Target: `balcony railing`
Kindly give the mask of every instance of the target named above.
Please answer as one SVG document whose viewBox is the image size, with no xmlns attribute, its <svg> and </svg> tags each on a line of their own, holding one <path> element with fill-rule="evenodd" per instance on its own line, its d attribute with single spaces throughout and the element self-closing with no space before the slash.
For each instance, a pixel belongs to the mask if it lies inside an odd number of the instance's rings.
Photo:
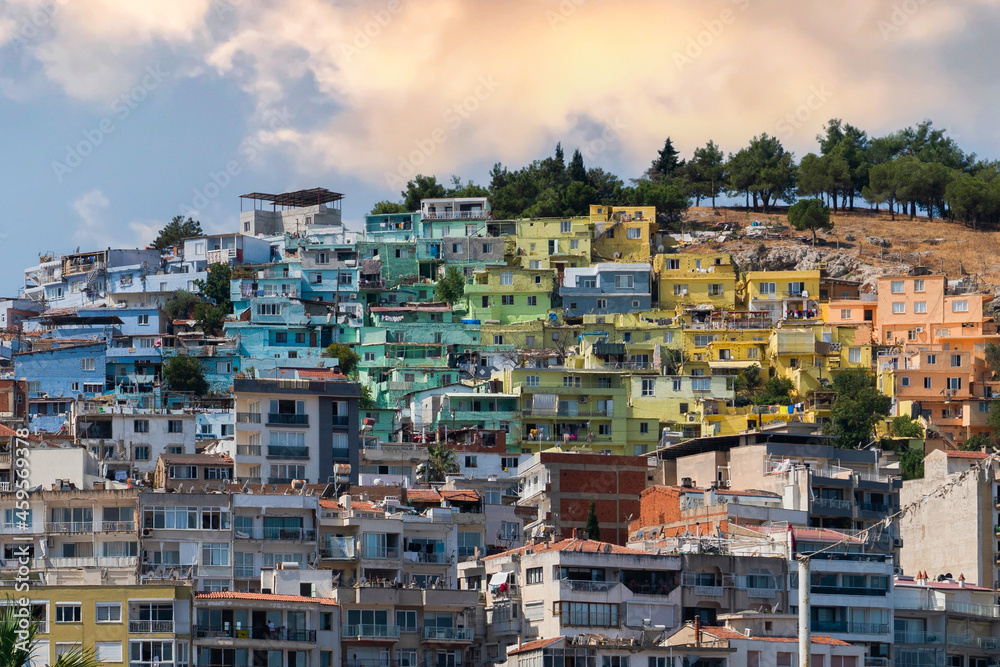
<svg viewBox="0 0 1000 667">
<path fill-rule="evenodd" d="M 863 623 L 849 623 L 845 621 L 835 622 L 812 622 L 812 630 L 816 632 L 845 633 L 854 634 L 883 635 L 889 633 L 889 624 Z"/>
<path fill-rule="evenodd" d="M 83 522 L 51 522 L 45 523 L 45 533 L 70 534 L 78 534 L 93 533 L 93 521 L 85 521 Z"/>
<path fill-rule="evenodd" d="M 343 625 L 341 635 L 344 638 L 375 639 L 398 639 L 400 635 L 400 630 L 398 625 L 374 625 L 367 624 L 363 625 Z"/>
<path fill-rule="evenodd" d="M 129 633 L 136 634 L 167 633 L 174 633 L 174 620 L 129 620 Z"/>
<path fill-rule="evenodd" d="M 900 644 L 940 644 L 944 642 L 944 637 L 943 633 L 927 632 L 918 632 L 898 631 L 895 632 L 895 643 Z"/>
<path fill-rule="evenodd" d="M 260 456 L 262 452 L 262 448 L 261 445 L 242 445 L 238 444 L 236 447 L 238 456 Z"/>
<path fill-rule="evenodd" d="M 813 498 L 813 504 L 814 508 L 821 508 L 842 510 L 846 510 L 850 511 L 854 505 L 853 501 L 830 498 Z"/>
<path fill-rule="evenodd" d="M 389 547 L 380 549 L 376 548 L 367 548 L 367 547 L 362 550 L 362 557 L 370 559 L 399 559 L 401 554 L 399 547 Z"/>
<path fill-rule="evenodd" d="M 990 618 L 1000 618 L 1000 606 L 994 605 L 987 605 L 947 601 L 945 605 L 947 610 L 952 612 L 969 615 L 980 616 Z"/>
<path fill-rule="evenodd" d="M 349 416 L 345 415 L 332 415 L 331 420 L 332 426 L 341 426 L 345 427 L 349 425 Z"/>
<path fill-rule="evenodd" d="M 973 638 L 967 635 L 947 633 L 947 643 L 952 646 L 960 646 L 967 647 L 973 645 Z"/>
<path fill-rule="evenodd" d="M 244 423 L 261 424 L 261 414 L 254 412 L 236 412 L 236 423 Z"/>
<path fill-rule="evenodd" d="M 422 640 L 441 641 L 471 642 L 474 634 L 472 628 L 447 628 L 423 627 L 421 633 Z"/>
<path fill-rule="evenodd" d="M 273 413 L 272 413 L 268 413 L 267 425 L 305 426 L 308 426 L 309 422 L 308 414 Z"/>
<path fill-rule="evenodd" d="M 268 458 L 293 459 L 309 459 L 309 447 L 287 446 L 268 446 L 267 451 Z"/>
<path fill-rule="evenodd" d="M 237 530 L 235 533 L 235 539 L 245 539 L 274 541 L 278 540 L 287 541 L 297 540 L 312 541 L 316 541 L 316 531 L 311 529 L 298 528 L 290 527 L 286 528 L 264 527 L 257 527 L 250 530 Z"/>
<path fill-rule="evenodd" d="M 596 581 L 580 580 L 562 579 L 560 582 L 561 587 L 567 588 L 575 592 L 598 592 L 603 593 L 608 592 L 620 583 L 616 581 Z"/>
<path fill-rule="evenodd" d="M 136 521 L 103 521 L 101 525 L 101 531 L 106 533 L 113 532 L 127 532 L 131 533 L 136 531 Z"/>
<path fill-rule="evenodd" d="M 353 560 L 357 558 L 357 551 L 355 538 L 350 537 L 344 537 L 328 536 L 326 542 L 326 548 L 322 549 L 321 557 L 335 560 Z"/>
<path fill-rule="evenodd" d="M 238 628 L 230 627 L 200 626 L 195 628 L 194 633 L 196 638 L 223 638 L 248 639 L 269 641 L 316 642 L 316 630 L 293 629 L 282 627 L 275 627 L 272 631 L 269 627 Z"/>
<path fill-rule="evenodd" d="M 862 587 L 823 586 L 812 585 L 811 590 L 812 594 L 835 595 L 875 596 L 885 596 L 888 591 L 882 588 Z"/>
</svg>

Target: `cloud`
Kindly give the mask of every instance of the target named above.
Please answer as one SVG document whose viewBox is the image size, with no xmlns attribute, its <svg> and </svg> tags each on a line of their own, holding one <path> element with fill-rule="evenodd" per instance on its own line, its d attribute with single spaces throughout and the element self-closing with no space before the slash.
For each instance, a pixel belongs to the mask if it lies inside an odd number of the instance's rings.
<svg viewBox="0 0 1000 667">
<path fill-rule="evenodd" d="M 162 222 L 147 220 L 132 221 L 122 225 L 109 221 L 108 214 L 111 202 L 101 189 L 94 189 L 79 196 L 72 203 L 72 207 L 80 219 L 72 240 L 82 248 L 98 249 L 109 248 L 143 247 L 152 242 L 162 227 Z"/>
<path fill-rule="evenodd" d="M 841 117 L 876 134 L 930 118 L 966 136 L 993 135 L 992 119 L 982 112 L 990 88 L 971 84 L 950 55 L 954 45 L 998 30 L 993 0 L 957 4 L 855 0 L 821 3 L 721 0 L 667 4 L 659 0 L 419 0 L 376 0 L 335 3 L 324 0 L 179 0 L 169 3 L 138 3 L 131 0 L 55 0 L 59 9 L 28 49 L 48 78 L 75 99 L 106 102 L 129 88 L 152 61 L 192 77 L 216 76 L 235 81 L 255 103 L 254 117 L 238 120 L 253 128 L 284 105 L 295 110 L 295 122 L 268 134 L 267 148 L 291 154 L 301 174 L 337 173 L 384 185 L 388 175 L 421 171 L 445 176 L 501 160 L 515 165 L 549 152 L 559 139 L 567 149 L 587 145 L 611 126 L 617 130 L 594 159 L 639 172 L 669 134 L 685 153 L 711 139 L 732 152 L 761 131 L 777 135 L 798 155 L 815 148 L 814 136 L 829 117 Z M 997 40 L 982 38 L 976 61 L 993 62 Z M 22 14 L 39 0 L 8 0 Z"/>
</svg>

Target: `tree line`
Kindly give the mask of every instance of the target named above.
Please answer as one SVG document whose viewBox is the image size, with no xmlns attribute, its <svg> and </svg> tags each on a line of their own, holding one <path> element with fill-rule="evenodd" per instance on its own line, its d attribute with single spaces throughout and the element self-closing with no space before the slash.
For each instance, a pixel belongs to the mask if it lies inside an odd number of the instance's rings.
<svg viewBox="0 0 1000 667">
<path fill-rule="evenodd" d="M 763 132 L 734 153 L 726 154 L 711 140 L 684 159 L 669 136 L 642 175 L 627 181 L 601 167 L 585 165 L 582 153 L 576 149 L 567 163 L 560 143 L 553 155 L 519 168 L 509 168 L 498 162 L 491 168 L 489 185 L 479 185 L 453 176 L 450 183 L 439 182 L 436 176 L 420 175 L 409 181 L 398 202 L 380 201 L 371 213 L 416 211 L 422 198 L 489 196 L 495 219 L 588 215 L 590 204 L 655 206 L 662 223 L 677 222 L 688 206 L 710 201 L 713 209 L 722 195 L 743 200 L 746 208 L 767 213 L 781 203 L 790 205 L 802 198 L 822 200 L 833 211 L 854 210 L 857 202 L 872 210 L 883 210 L 915 218 L 918 214 L 960 222 L 975 227 L 1000 224 L 1000 161 L 986 161 L 964 151 L 944 129 L 935 127 L 930 120 L 881 136 L 870 136 L 867 132 L 840 119 L 830 119 L 816 137 L 818 149 L 797 160 L 778 138 Z"/>
</svg>

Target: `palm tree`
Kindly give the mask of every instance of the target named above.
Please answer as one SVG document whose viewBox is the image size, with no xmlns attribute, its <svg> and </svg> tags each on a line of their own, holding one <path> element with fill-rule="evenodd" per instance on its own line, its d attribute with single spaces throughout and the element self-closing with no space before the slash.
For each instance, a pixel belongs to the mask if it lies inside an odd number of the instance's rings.
<svg viewBox="0 0 1000 667">
<path fill-rule="evenodd" d="M 436 445 L 429 445 L 427 449 L 428 460 L 424 465 L 427 475 L 427 482 L 444 482 L 447 474 L 458 472 L 459 466 L 456 460 L 454 450 L 443 443 Z"/>
<path fill-rule="evenodd" d="M 16 612 L 17 607 L 12 599 L 8 598 L 7 602 L 0 611 L 0 664 L 4 667 L 28 667 L 31 663 L 31 653 L 38 643 L 39 620 L 31 619 L 25 628 L 21 628 L 21 619 Z M 92 647 L 79 646 L 63 654 L 54 662 L 53 667 L 99 667 L 103 664 L 98 660 Z"/>
</svg>

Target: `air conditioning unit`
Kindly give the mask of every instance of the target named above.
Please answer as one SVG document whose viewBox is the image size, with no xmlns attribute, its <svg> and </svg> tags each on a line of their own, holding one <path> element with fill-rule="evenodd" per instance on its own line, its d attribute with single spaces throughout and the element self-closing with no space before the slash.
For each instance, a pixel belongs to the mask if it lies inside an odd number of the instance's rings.
<svg viewBox="0 0 1000 667">
<path fill-rule="evenodd" d="M 915 327 L 915 332 L 918 333 L 923 333 L 924 331 L 924 327 L 922 326 L 919 326 Z"/>
<path fill-rule="evenodd" d="M 902 548 L 903 544 L 903 542 L 902 538 L 894 538 L 893 541 L 893 547 L 896 548 Z"/>
<path fill-rule="evenodd" d="M 579 403 L 584 404 L 586 404 L 588 401 L 588 397 L 586 396 L 580 396 L 579 399 Z"/>
</svg>

